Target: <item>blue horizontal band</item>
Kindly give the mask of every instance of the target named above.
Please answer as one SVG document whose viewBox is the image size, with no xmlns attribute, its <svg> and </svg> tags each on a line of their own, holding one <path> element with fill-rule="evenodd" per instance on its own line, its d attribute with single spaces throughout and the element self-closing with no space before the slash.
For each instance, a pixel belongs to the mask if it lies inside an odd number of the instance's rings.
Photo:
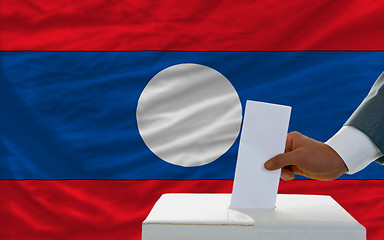
<svg viewBox="0 0 384 240">
<path fill-rule="evenodd" d="M 101 52 L 34 52 L 30 51 L 10 52 L 2 51 L 0 57 L 0 179 L 125 179 L 130 180 L 161 179 L 233 179 L 239 141 L 234 144 L 225 154 L 215 161 L 204 166 L 188 168 L 172 165 L 160 159 L 147 148 L 139 134 L 136 122 L 136 112 L 137 102 L 142 90 L 153 76 L 164 68 L 181 63 L 194 63 L 206 65 L 222 73 L 232 84 L 238 93 L 244 109 L 246 99 L 293 106 L 289 131 L 299 131 L 306 135 L 324 142 L 337 131 L 363 99 L 378 76 L 384 69 L 384 51 L 303 51 L 281 52 L 179 52 L 175 51 Z M 384 179 L 384 168 L 374 163 L 355 175 L 344 175 L 341 179 Z"/>
</svg>

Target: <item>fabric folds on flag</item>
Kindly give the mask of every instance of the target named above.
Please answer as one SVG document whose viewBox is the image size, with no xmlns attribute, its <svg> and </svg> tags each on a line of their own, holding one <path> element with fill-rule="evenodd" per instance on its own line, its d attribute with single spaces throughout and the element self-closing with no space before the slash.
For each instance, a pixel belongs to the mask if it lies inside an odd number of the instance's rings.
<svg viewBox="0 0 384 240">
<path fill-rule="evenodd" d="M 158 157 L 147 147 L 138 130 L 136 115 L 138 100 L 144 88 L 155 75 L 167 67 L 184 63 L 200 64 L 214 69 L 227 78 L 237 92 L 244 110 L 246 99 L 293 106 L 289 131 L 297 131 L 324 142 L 337 131 L 361 102 L 380 73 L 384 71 L 384 34 L 382 30 L 384 5 L 377 1 L 323 1 L 309 2 L 304 0 L 284 1 L 233 1 L 209 2 L 200 0 L 184 2 L 169 0 L 159 2 L 147 1 L 67 1 L 26 0 L 3 3 L 0 9 L 0 20 L 3 24 L 0 31 L 0 185 L 3 195 L 0 205 L 0 239 L 141 239 L 141 223 L 162 193 L 229 193 L 232 189 L 239 139 L 221 157 L 209 164 L 197 167 L 183 167 L 167 163 Z M 380 239 L 384 234 L 381 226 L 384 220 L 384 167 L 373 163 L 355 175 L 343 175 L 338 180 L 322 182 L 299 177 L 294 181 L 280 183 L 279 193 L 329 194 L 358 221 L 367 228 L 368 240 Z"/>
</svg>

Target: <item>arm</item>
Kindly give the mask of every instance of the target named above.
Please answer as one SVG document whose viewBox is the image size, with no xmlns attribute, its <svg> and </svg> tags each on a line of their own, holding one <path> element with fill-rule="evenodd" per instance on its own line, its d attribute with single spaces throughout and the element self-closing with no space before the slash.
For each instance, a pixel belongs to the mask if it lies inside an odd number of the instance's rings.
<svg viewBox="0 0 384 240">
<path fill-rule="evenodd" d="M 384 152 L 384 73 L 382 73 L 376 81 L 366 98 L 365 98 L 361 104 L 347 121 L 345 124 L 347 126 L 351 126 L 359 130 L 367 135 L 383 154 Z M 384 164 L 384 159 L 382 157 L 376 160 L 379 163 Z"/>
<path fill-rule="evenodd" d="M 339 132 L 325 144 L 314 140 L 296 132 L 288 134 L 286 145 L 285 153 L 276 156 L 265 163 L 265 169 L 272 170 L 283 168 L 281 174 L 282 180 L 290 180 L 294 178 L 294 174 L 299 174 L 308 177 L 320 180 L 331 180 L 336 178 L 346 172 L 351 173 L 359 171 L 371 162 L 379 157 L 378 162 L 384 159 L 382 152 L 384 152 L 384 72 L 375 83 L 368 95 Z M 362 152 L 361 148 L 365 149 Z"/>
</svg>

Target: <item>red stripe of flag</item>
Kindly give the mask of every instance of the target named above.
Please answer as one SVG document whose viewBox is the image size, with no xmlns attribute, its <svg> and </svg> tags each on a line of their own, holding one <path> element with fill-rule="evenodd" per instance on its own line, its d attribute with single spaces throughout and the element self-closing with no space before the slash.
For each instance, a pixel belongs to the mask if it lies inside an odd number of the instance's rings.
<svg viewBox="0 0 384 240">
<path fill-rule="evenodd" d="M 64 239 L 122 239 L 141 240 L 141 224 L 158 198 L 165 193 L 231 193 L 233 180 L 196 180 L 192 181 L 156 180 L 138 181 L 86 180 L 48 181 L 27 180 L 23 181 L 13 181 L 2 180 L 0 184 L 3 194 L 0 203 L 0 239 L 56 239 L 60 236 Z M 341 180 L 326 182 L 307 180 L 299 180 L 288 182 L 281 182 L 279 193 L 330 195 L 356 219 L 367 228 L 368 240 L 381 239 L 384 233 L 382 226 L 384 216 L 384 204 L 382 200 L 384 195 L 384 184 L 378 180 Z"/>
<path fill-rule="evenodd" d="M 384 6 L 380 1 L 315 1 L 299 0 L 285 1 L 281 0 L 259 1 L 207 1 L 203 0 L 189 1 L 170 0 L 156 1 L 116 1 L 92 0 L 74 1 L 70 0 L 60 1 L 39 0 L 29 1 L 3 1 L 0 11 L 1 33 L 1 50 L 71 50 L 90 51 L 99 50 L 103 51 L 114 50 L 174 50 L 203 51 L 210 50 L 243 51 L 318 50 L 383 50 L 384 31 L 382 31 Z"/>
</svg>

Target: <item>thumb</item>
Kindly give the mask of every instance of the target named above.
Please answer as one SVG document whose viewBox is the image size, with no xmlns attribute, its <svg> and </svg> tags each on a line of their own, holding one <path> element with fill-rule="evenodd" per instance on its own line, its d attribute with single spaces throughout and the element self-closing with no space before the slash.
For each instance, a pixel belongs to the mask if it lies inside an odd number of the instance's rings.
<svg viewBox="0 0 384 240">
<path fill-rule="evenodd" d="M 276 170 L 287 166 L 294 165 L 295 165 L 297 157 L 296 156 L 295 151 L 292 151 L 290 152 L 279 154 L 272 158 L 267 161 L 264 165 L 265 169 L 270 170 Z"/>
</svg>

